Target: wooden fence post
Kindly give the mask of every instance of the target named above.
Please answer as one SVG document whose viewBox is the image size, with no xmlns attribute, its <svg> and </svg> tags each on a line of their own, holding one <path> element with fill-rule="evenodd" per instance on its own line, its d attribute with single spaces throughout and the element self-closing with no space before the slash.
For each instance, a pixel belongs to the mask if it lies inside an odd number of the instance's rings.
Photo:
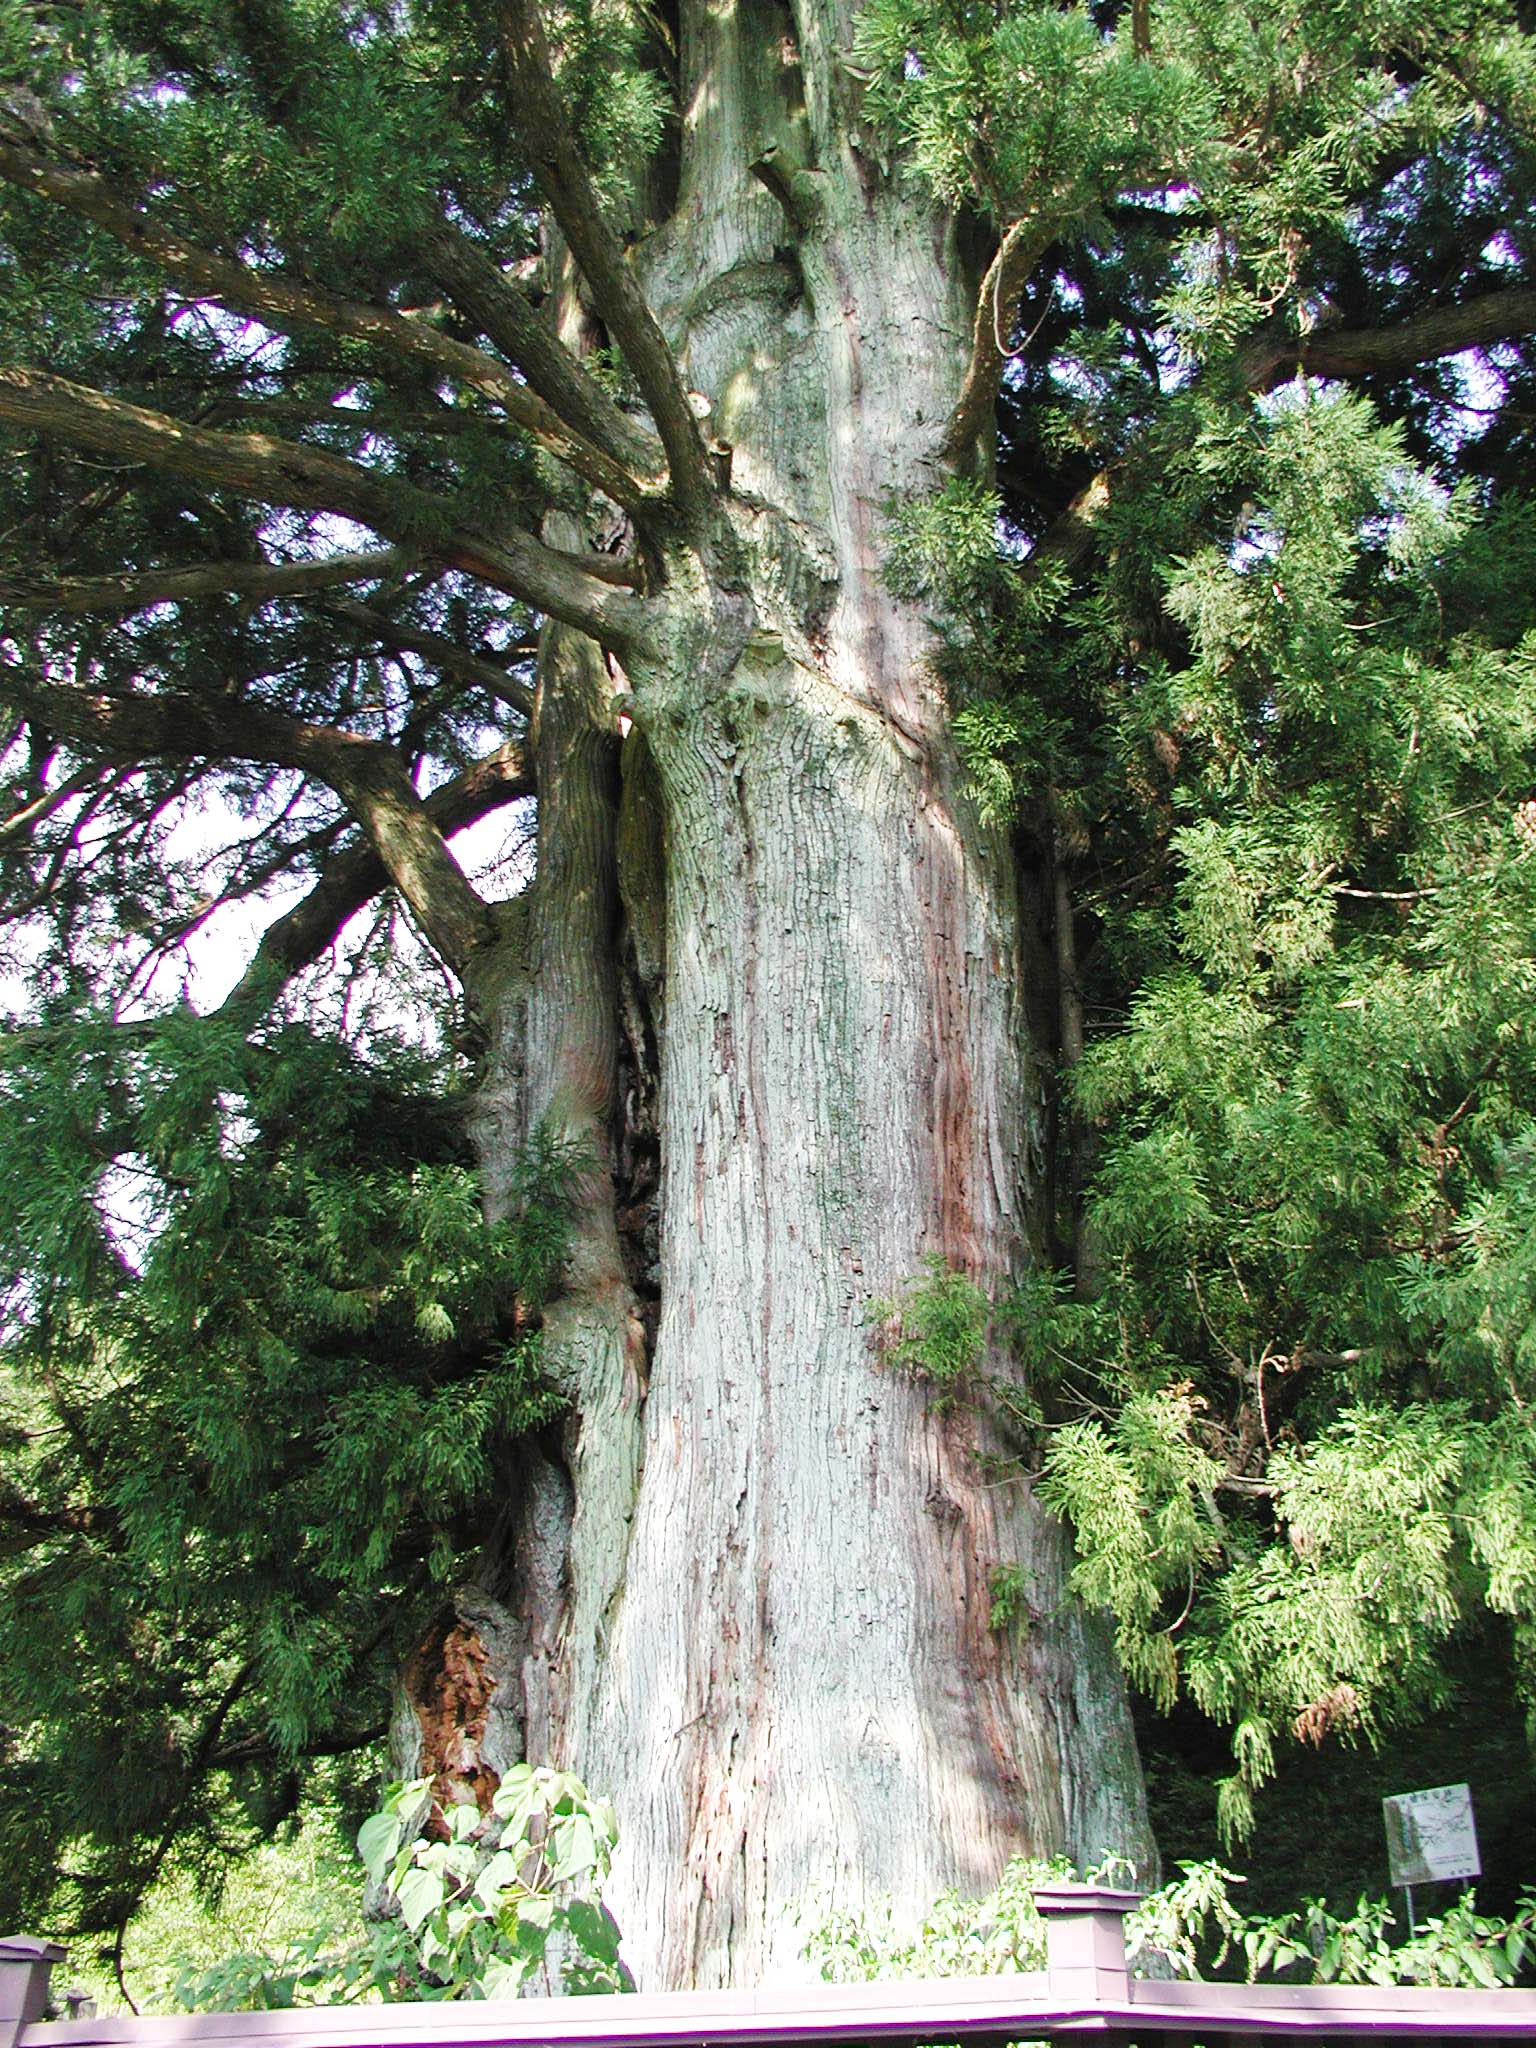
<svg viewBox="0 0 1536 2048">
<path fill-rule="evenodd" d="M 0 2048 L 14 2048 L 22 2028 L 44 2018 L 48 2007 L 50 1977 L 53 1966 L 64 1959 L 65 1950 L 55 1944 L 25 1936 L 0 1937 Z"/>
<path fill-rule="evenodd" d="M 1050 2003 L 1069 2009 L 1126 2008 L 1130 1998 L 1124 1919 L 1141 1898 L 1138 1893 L 1082 1884 L 1061 1884 L 1037 1888 L 1032 1895 L 1045 1924 Z"/>
</svg>

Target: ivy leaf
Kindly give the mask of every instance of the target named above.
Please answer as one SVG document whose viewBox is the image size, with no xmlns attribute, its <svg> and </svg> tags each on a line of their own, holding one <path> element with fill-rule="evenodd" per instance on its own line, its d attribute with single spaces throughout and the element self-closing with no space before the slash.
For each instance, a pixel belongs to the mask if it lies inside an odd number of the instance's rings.
<svg viewBox="0 0 1536 2048">
<path fill-rule="evenodd" d="M 517 1997 L 533 1965 L 533 1959 L 520 1955 L 512 1958 L 493 1957 L 486 1963 L 483 1975 L 485 1997 L 492 1999 Z"/>
<path fill-rule="evenodd" d="M 547 1852 L 551 1876 L 558 1881 L 569 1881 L 592 1869 L 599 1859 L 592 1821 L 585 1813 L 577 1813 L 558 1821 L 551 1827 Z"/>
<path fill-rule="evenodd" d="M 546 1803 L 546 1790 L 532 1766 L 517 1763 L 504 1775 L 493 1798 L 493 1812 L 504 1822 L 504 1838 L 520 1839 L 525 1835 L 528 1823 L 534 1814 L 543 1810 Z"/>
<path fill-rule="evenodd" d="M 482 1816 L 477 1805 L 470 1801 L 460 1801 L 452 1805 L 447 1817 L 451 1834 L 456 1843 L 467 1843 L 478 1831 L 482 1824 Z"/>
<path fill-rule="evenodd" d="M 616 1967 L 619 1959 L 620 1931 L 611 1914 L 599 1903 L 586 1899 L 573 1899 L 565 1909 L 566 1923 L 573 1939 L 584 1953 L 596 1962 Z"/>
<path fill-rule="evenodd" d="M 488 1909 L 494 1910 L 499 1902 L 501 1893 L 517 1881 L 520 1858 L 503 1848 L 493 1855 L 478 1876 L 474 1889 L 474 1896 Z"/>
</svg>

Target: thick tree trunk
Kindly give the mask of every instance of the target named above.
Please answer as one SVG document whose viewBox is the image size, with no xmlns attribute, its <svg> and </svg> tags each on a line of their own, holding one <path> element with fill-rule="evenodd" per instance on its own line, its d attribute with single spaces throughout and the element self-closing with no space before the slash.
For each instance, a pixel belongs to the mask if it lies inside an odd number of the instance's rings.
<svg viewBox="0 0 1536 2048">
<path fill-rule="evenodd" d="M 791 1964 L 805 1935 L 789 1917 L 816 1894 L 845 1905 L 885 1890 L 915 1907 L 945 1884 L 985 1890 L 1009 1853 L 1150 1854 L 1120 1681 L 1103 1642 L 1064 1599 L 1062 1533 L 984 1455 L 1000 1448 L 983 1414 L 933 1410 L 931 1391 L 881 1362 L 870 1304 L 900 1287 L 930 1253 L 981 1279 L 1006 1280 L 1024 1248 L 1025 1070 L 1018 1027 L 1014 908 L 1006 866 L 897 732 L 810 672 L 746 657 L 725 693 L 653 725 L 668 799 L 669 974 L 663 1071 L 663 1309 L 645 1416 L 643 1473 L 624 1582 L 593 1692 L 579 1703 L 576 1761 L 593 1781 L 616 1789 L 625 1833 L 613 1902 L 639 1968 L 652 1983 L 750 1982 Z M 1000 1566 L 1023 1573 L 1028 1625 L 990 1628 L 989 1577 Z"/>
<path fill-rule="evenodd" d="M 661 1079 L 662 1303 L 623 1584 L 566 1719 L 570 1760 L 618 1799 L 623 1832 L 612 1897 L 636 1972 L 649 1985 L 749 1983 L 795 1966 L 806 1932 L 795 1916 L 888 1893 L 915 1909 L 946 1884 L 984 1890 L 1014 1852 L 1154 1860 L 1122 1686 L 1106 1642 L 1064 1596 L 1064 1535 L 987 1456 L 1001 1448 L 984 1413 L 947 1409 L 879 1357 L 871 1304 L 900 1290 L 931 1254 L 987 1284 L 1006 1284 L 1030 1251 L 1033 1075 L 1022 1024 L 1018 912 L 1008 848 L 980 827 L 961 799 L 925 623 L 890 600 L 879 575 L 887 503 L 942 481 L 928 460 L 962 377 L 968 328 L 964 270 L 941 226 L 859 163 L 817 177 L 814 222 L 742 174 L 752 155 L 750 10 L 712 11 L 695 31 L 693 106 L 724 106 L 709 77 L 731 70 L 736 127 L 698 115 L 676 215 L 653 254 L 653 288 L 747 506 L 703 569 L 698 629 L 633 679 L 638 719 L 660 774 L 666 834 L 667 973 Z M 1028 1625 L 989 1627 L 991 1573 L 1021 1573 Z M 771 157 L 775 189 L 797 128 L 790 118 Z M 698 563 L 668 562 L 678 590 Z"/>
<path fill-rule="evenodd" d="M 931 628 L 881 587 L 880 558 L 888 502 L 943 481 L 934 452 L 965 376 L 971 299 L 952 231 L 859 154 L 835 56 L 846 30 L 807 7 L 793 23 L 773 0 L 685 10 L 681 182 L 672 216 L 641 252 L 649 291 L 734 491 L 719 525 L 663 543 L 650 568 L 670 607 L 671 640 L 620 676 L 561 628 L 545 657 L 539 733 L 541 955 L 523 992 L 529 1110 L 584 1138 L 593 1164 L 567 1293 L 550 1333 L 574 1406 L 560 1568 L 510 1573 L 518 1718 L 618 1806 L 622 1840 L 610 1898 L 642 1986 L 748 1984 L 798 1967 L 807 1915 L 888 1893 L 915 1910 L 946 1885 L 985 1890 L 1018 1852 L 1155 1861 L 1123 1689 L 1106 1640 L 1065 1595 L 1066 1546 L 981 1405 L 948 1405 L 880 1356 L 876 1309 L 935 1257 L 989 1286 L 1006 1285 L 1038 1246 L 1038 1111 L 1012 857 L 966 807 L 931 664 Z M 648 1373 L 636 1230 L 620 1231 L 615 1181 L 641 1076 L 621 1086 L 620 1017 L 637 1062 L 660 1027 L 660 1320 Z M 620 813 L 610 765 L 615 702 L 633 712 L 631 794 Z M 990 1580 L 1001 1567 L 1023 1587 L 1028 1618 L 992 1628 Z"/>
</svg>

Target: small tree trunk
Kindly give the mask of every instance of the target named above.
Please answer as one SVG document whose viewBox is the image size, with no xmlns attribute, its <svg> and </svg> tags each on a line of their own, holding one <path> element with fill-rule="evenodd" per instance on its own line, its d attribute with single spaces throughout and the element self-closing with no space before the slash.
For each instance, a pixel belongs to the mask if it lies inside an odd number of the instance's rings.
<svg viewBox="0 0 1536 2048">
<path fill-rule="evenodd" d="M 1084 1002 L 1079 968 L 1070 859 L 1059 824 L 1054 831 L 1051 862 L 1057 1015 L 1059 1128 L 1065 1135 L 1066 1195 L 1075 1288 L 1078 1299 L 1094 1299 L 1102 1285 L 1101 1265 L 1092 1225 L 1085 1211 L 1085 1197 L 1092 1171 L 1094 1150 L 1092 1129 L 1070 1097 L 1071 1083 L 1085 1052 Z"/>
</svg>

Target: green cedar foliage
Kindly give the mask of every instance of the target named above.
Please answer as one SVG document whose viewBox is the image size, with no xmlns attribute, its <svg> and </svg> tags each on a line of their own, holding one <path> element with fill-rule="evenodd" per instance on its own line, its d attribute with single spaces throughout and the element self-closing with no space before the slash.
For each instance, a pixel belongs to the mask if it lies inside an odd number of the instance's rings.
<svg viewBox="0 0 1536 2048">
<path fill-rule="evenodd" d="M 571 1160 L 535 1141 L 511 1222 L 488 1228 L 442 1078 L 419 1054 L 363 1059 L 295 1024 L 255 1036 L 182 1013 L 141 1031 L 62 1015 L 10 1041 L 0 1076 L 0 1248 L 6 1316 L 0 1425 L 5 1430 L 0 1689 L 5 1918 L 106 1930 L 119 1925 L 174 1843 L 179 1861 L 215 1874 L 220 1860 L 263 1834 L 300 1795 L 303 1760 L 317 1752 L 363 1752 L 381 1736 L 390 1683 L 451 1569 L 469 1552 L 513 1439 L 556 1412 L 539 1372 L 536 1313 L 561 1260 Z"/>
<path fill-rule="evenodd" d="M 1067 1085 L 1066 1113 L 1092 1134 L 1098 1160 L 1079 1230 L 1091 1244 L 1096 1284 L 1076 1292 L 1038 1278 L 1005 1317 L 1026 1382 L 1001 1391 L 1035 1433 L 1047 1497 L 1075 1523 L 1078 1591 L 1113 1614 L 1125 1667 L 1163 1708 L 1183 1693 L 1232 1732 L 1222 1825 L 1241 1834 L 1282 1739 L 1372 1736 L 1445 1702 L 1458 1640 L 1482 1609 L 1510 1618 L 1528 1704 L 1536 1698 L 1536 1291 L 1536 1008 L 1536 648 L 1527 599 L 1494 569 L 1536 540 L 1530 512 L 1512 493 L 1490 505 L 1408 458 L 1404 433 L 1357 398 L 1289 385 L 1222 434 L 1196 435 L 1190 466 L 1218 465 L 1248 492 L 1234 528 L 1162 561 L 1164 649 L 1127 678 L 1126 638 L 1075 732 L 1061 713 L 1061 750 L 1094 761 L 1094 779 L 1047 797 L 1073 809 L 1089 952 L 1083 976 L 1098 1026 Z M 998 696 L 961 715 L 977 749 L 981 799 L 1031 800 L 1007 759 L 1011 719 L 1038 737 L 1038 705 Z M 948 1298 L 930 1282 L 908 1300 L 900 1357 L 952 1382 L 954 1360 L 926 1354 Z M 1074 619 L 1079 660 L 1114 620 L 1102 588 Z"/>
<path fill-rule="evenodd" d="M 1055 243 L 1025 297 L 995 485 L 961 478 L 931 500 L 891 507 L 888 580 L 942 624 L 956 727 L 980 809 L 1015 826 L 1026 865 L 1070 897 L 1073 949 L 1053 996 L 1075 1004 L 1083 1054 L 1060 1024 L 1053 1229 L 1061 1265 L 970 1309 L 956 1366 L 957 1275 L 920 1279 L 888 1327 L 884 1354 L 956 1399 L 982 1389 L 1025 1433 L 1024 1461 L 1077 1532 L 1077 1591 L 1112 1615 L 1124 1665 L 1160 1709 L 1189 1700 L 1228 1732 L 1219 1819 L 1229 1838 L 1252 1828 L 1254 1794 L 1295 1741 L 1380 1739 L 1452 1700 L 1461 1649 L 1490 1619 L 1510 1632 L 1522 1702 L 1536 1708 L 1536 1007 L 1536 619 L 1530 574 L 1536 513 L 1525 493 L 1530 344 L 1457 360 L 1386 360 L 1361 391 L 1291 373 L 1285 360 L 1340 326 L 1390 333 L 1430 273 L 1449 304 L 1522 277 L 1531 246 L 1533 63 L 1521 26 L 1495 8 L 1166 5 L 1146 11 L 1140 77 L 1130 78 L 1128 19 L 993 14 L 873 0 L 863 34 L 876 104 L 923 178 L 1006 221 L 1045 221 Z M 1068 539 L 1041 514 L 1056 479 L 1084 492 L 1092 534 Z M 1135 150 L 1151 135 L 1160 171 L 1133 194 Z M 1012 1625 L 1006 1584 L 993 1623 Z"/>
<path fill-rule="evenodd" d="M 1524 1976 L 1536 1926 L 1536 1898 L 1527 1894 L 1508 1918 L 1478 1913 L 1474 1894 L 1466 1893 L 1441 1915 L 1427 1917 L 1407 1940 L 1392 1907 L 1383 1899 L 1361 1897 L 1353 1912 L 1334 1913 L 1323 1899 L 1309 1898 L 1301 1909 L 1273 1916 L 1247 1912 L 1233 1890 L 1247 1880 L 1214 1862 L 1180 1864 L 1179 1875 L 1142 1899 L 1125 1921 L 1127 1956 L 1133 1977 L 1255 1979 L 1294 1972 L 1291 1981 L 1498 1988 Z M 860 1911 L 834 1911 L 811 1925 L 806 1952 L 829 1982 L 863 1982 L 895 1977 L 970 1976 L 1042 1970 L 1046 1962 L 1046 1930 L 1032 1897 L 1035 1887 L 1075 1879 L 1068 1863 L 1017 1860 L 1010 1863 L 992 1892 L 976 1900 L 947 1892 L 916 1916 L 888 1902 Z M 1112 1863 L 1089 1876 L 1113 1884 L 1125 1871 Z"/>
<path fill-rule="evenodd" d="M 389 902 L 288 1005 L 247 984 L 222 1016 L 164 1008 L 210 919 L 245 900 L 293 900 L 360 847 L 356 823 L 322 781 L 232 753 L 113 766 L 51 733 L 24 695 L 32 681 L 271 712 L 391 745 L 424 795 L 523 739 L 531 614 L 463 574 L 420 571 L 407 553 L 349 589 L 253 601 L 236 593 L 78 617 L 7 607 L 0 665 L 0 971 L 36 991 L 0 1045 L 0 1816 L 8 1846 L 0 1903 L 6 1923 L 114 1934 L 167 1863 L 216 1889 L 228 1861 L 305 1803 L 315 1759 L 338 1758 L 343 1800 L 366 1800 L 393 1684 L 428 1615 L 475 1554 L 517 1438 L 556 1412 L 539 1370 L 539 1308 L 560 1267 L 573 1160 L 535 1135 L 504 1226 L 485 1226 L 464 1131 L 464 1064 L 392 1044 L 388 1031 L 472 1051 L 443 1013 L 438 972 Z M 540 246 L 525 168 L 510 146 L 495 18 L 454 0 L 405 10 L 216 0 L 58 8 L 0 0 L 0 124 L 96 169 L 200 245 L 356 301 L 412 307 L 438 299 L 421 241 L 446 213 L 486 260 L 513 270 Z M 405 541 L 529 524 L 571 485 L 476 395 L 346 337 L 310 329 L 280 339 L 255 320 L 178 295 L 133 251 L 13 184 L 0 185 L 0 354 L 219 430 L 262 432 L 365 464 L 396 507 Z M 115 482 L 94 454 L 26 435 L 0 480 L 8 569 L 82 576 L 292 561 L 377 543 L 345 522 L 135 467 Z M 658 142 L 665 85 L 637 56 L 649 31 L 637 10 L 574 0 L 549 18 L 565 93 L 605 200 L 622 211 Z M 496 893 L 527 881 L 514 819 Z"/>
<path fill-rule="evenodd" d="M 1188 659 L 1153 684 L 1172 758 L 1159 878 L 1131 911 L 1105 900 L 1101 944 L 1139 966 L 1120 1028 L 1099 1038 L 1072 1079 L 1076 1114 L 1093 1122 L 1102 1150 L 1087 1218 L 1104 1275 L 1098 1300 L 1064 1310 L 1067 1344 L 1116 1415 L 1069 1423 L 1050 1450 L 1052 1493 L 1084 1533 L 1084 1590 L 1114 1609 L 1131 1668 L 1165 1701 L 1179 1683 L 1235 1733 L 1227 1821 L 1244 1825 L 1248 1788 L 1270 1772 L 1276 1735 L 1375 1729 L 1438 1703 L 1446 1682 L 1441 1652 L 1481 1603 L 1510 1616 L 1528 1669 L 1535 1640 L 1530 1263 L 1536 840 L 1528 801 L 1536 730 L 1536 642 L 1477 602 L 1497 536 L 1469 502 L 1405 460 L 1401 438 L 1355 400 L 1286 390 L 1269 406 L 1241 535 L 1170 564 L 1164 608 L 1188 634 Z M 1508 503 L 1496 526 L 1520 530 L 1522 507 Z"/>
</svg>

